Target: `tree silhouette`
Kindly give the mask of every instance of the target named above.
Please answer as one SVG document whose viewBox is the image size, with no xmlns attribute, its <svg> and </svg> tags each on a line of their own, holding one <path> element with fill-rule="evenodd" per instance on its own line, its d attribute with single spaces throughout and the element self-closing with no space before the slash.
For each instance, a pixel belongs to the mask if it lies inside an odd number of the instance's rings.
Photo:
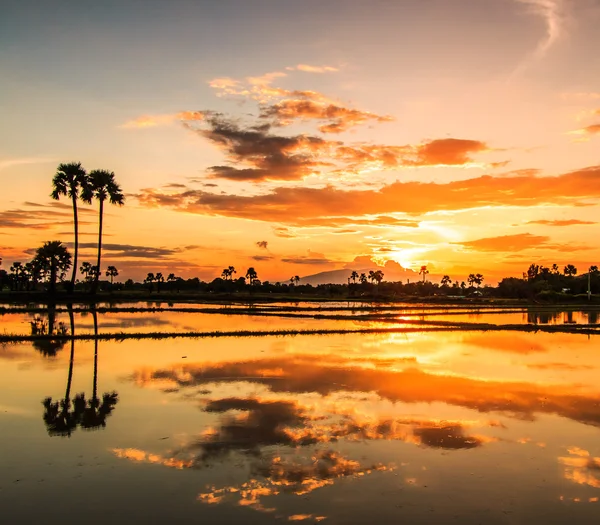
<svg viewBox="0 0 600 525">
<path fill-rule="evenodd" d="M 41 247 L 37 249 L 35 258 L 36 262 L 44 273 L 48 275 L 49 289 L 50 294 L 54 294 L 56 290 L 56 283 L 57 279 L 63 279 L 65 274 L 71 266 L 71 256 L 66 247 L 59 241 L 48 241 Z"/>
<path fill-rule="evenodd" d="M 573 276 L 577 274 L 577 269 L 573 264 L 569 264 L 564 267 L 563 272 L 565 276 Z"/>
<path fill-rule="evenodd" d="M 351 273 L 350 278 L 353 282 L 354 283 L 356 283 L 356 281 L 359 277 L 359 275 L 357 271 L 353 270 Z"/>
<path fill-rule="evenodd" d="M 161 283 L 164 283 L 165 280 L 163 274 L 160 272 L 156 274 L 155 279 L 155 280 L 157 284 L 157 293 L 161 293 L 160 292 Z"/>
<path fill-rule="evenodd" d="M 247 271 L 245 276 L 249 281 L 252 286 L 258 278 L 257 271 L 253 268 L 255 267 L 249 267 Z"/>
<path fill-rule="evenodd" d="M 74 245 L 73 268 L 70 284 L 70 292 L 74 290 L 76 276 L 79 244 L 78 239 L 78 216 L 77 201 L 80 196 L 80 192 L 85 191 L 88 185 L 88 178 L 85 170 L 80 163 L 63 163 L 59 165 L 52 181 L 53 189 L 51 196 L 54 200 L 59 200 L 61 196 L 66 196 L 71 199 L 73 208 L 74 228 Z"/>
<path fill-rule="evenodd" d="M 144 283 L 149 284 L 149 291 L 152 292 L 153 287 L 152 283 L 155 281 L 155 277 L 153 273 L 148 273 L 145 279 L 144 278 Z"/>
<path fill-rule="evenodd" d="M 426 265 L 422 265 L 418 274 L 423 276 L 423 282 L 427 281 L 426 280 L 426 276 L 429 272 Z"/>
<path fill-rule="evenodd" d="M 383 271 L 381 270 L 375 270 L 377 271 L 373 272 L 373 280 L 379 285 L 383 279 L 384 275 Z"/>
<path fill-rule="evenodd" d="M 597 265 L 592 265 L 591 267 L 590 265 L 588 272 L 592 274 L 596 274 L 600 271 L 599 270 Z"/>
<path fill-rule="evenodd" d="M 483 283 L 484 277 L 482 274 L 478 273 L 475 276 L 475 282 L 478 286 L 479 287 Z"/>
<path fill-rule="evenodd" d="M 75 414 L 71 412 L 71 403 L 70 394 L 73 372 L 75 344 L 74 333 L 74 319 L 72 305 L 67 305 L 69 313 L 71 336 L 71 348 L 65 396 L 62 401 L 53 402 L 51 397 L 45 398 L 42 403 L 44 407 L 43 419 L 50 436 L 70 436 L 77 426 L 77 418 Z"/>
<path fill-rule="evenodd" d="M 97 267 L 101 268 L 102 237 L 104 203 L 107 199 L 110 204 L 122 206 L 124 203 L 124 196 L 122 191 L 115 179 L 114 173 L 106 170 L 92 170 L 89 175 L 89 183 L 82 191 L 82 199 L 86 202 L 91 204 L 94 199 L 99 202 L 99 218 L 98 241 Z M 97 292 L 99 272 L 95 276 L 91 291 L 93 293 Z"/>
<path fill-rule="evenodd" d="M 222 270 L 221 277 L 225 280 L 227 280 L 229 276 L 229 270 L 230 269 L 226 268 Z"/>
<path fill-rule="evenodd" d="M 116 267 L 112 265 L 109 265 L 106 271 L 106 276 L 111 278 L 110 279 L 111 285 L 111 289 L 112 291 L 114 277 L 118 277 L 119 273 Z"/>
<path fill-rule="evenodd" d="M 367 275 L 365 273 L 361 273 L 359 277 L 359 280 L 361 284 L 363 284 L 367 283 Z"/>
<path fill-rule="evenodd" d="M 557 274 L 561 273 L 560 272 L 559 266 L 555 263 L 554 265 L 553 263 L 551 270 L 552 268 L 552 273 Z"/>
<path fill-rule="evenodd" d="M 448 275 L 444 275 L 441 280 L 442 287 L 443 286 L 449 286 L 452 282 L 452 280 Z"/>
<path fill-rule="evenodd" d="M 96 310 L 92 310 L 94 321 L 95 349 L 94 358 L 94 373 L 92 397 L 86 401 L 84 393 L 77 394 L 71 401 L 70 396 L 74 362 L 75 338 L 71 337 L 71 350 L 67 380 L 67 384 L 64 399 L 54 402 L 51 397 L 45 398 L 42 403 L 44 407 L 43 418 L 48 434 L 52 436 L 70 437 L 79 425 L 83 430 L 91 430 L 106 427 L 106 419 L 112 412 L 118 401 L 118 396 L 117 392 L 104 393 L 101 401 L 98 397 L 97 391 L 98 379 L 98 326 Z M 71 334 L 74 335 L 74 323 L 72 306 L 68 305 L 71 328 Z"/>
<path fill-rule="evenodd" d="M 237 273 L 235 268 L 234 266 L 230 266 L 228 267 L 228 271 L 229 279 L 232 280 L 233 278 L 233 274 Z"/>
</svg>

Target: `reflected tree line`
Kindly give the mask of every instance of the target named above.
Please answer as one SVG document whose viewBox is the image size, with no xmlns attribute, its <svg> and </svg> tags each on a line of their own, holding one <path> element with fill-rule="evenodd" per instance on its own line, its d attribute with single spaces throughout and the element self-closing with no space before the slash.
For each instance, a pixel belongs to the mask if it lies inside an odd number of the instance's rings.
<svg viewBox="0 0 600 525">
<path fill-rule="evenodd" d="M 75 355 L 75 339 L 70 337 L 70 358 L 64 397 L 54 401 L 52 397 L 45 398 L 42 402 L 44 408 L 43 419 L 49 436 L 69 437 L 78 428 L 85 430 L 96 430 L 106 427 L 106 419 L 110 416 L 118 402 L 118 393 L 114 391 L 98 394 L 98 338 L 94 338 L 94 357 L 92 395 L 86 399 L 86 394 L 82 392 L 71 397 L 71 392 Z M 40 318 L 36 318 L 31 323 L 32 334 L 37 333 L 45 335 L 63 335 L 62 340 L 54 340 L 50 338 L 34 342 L 34 347 L 46 356 L 52 357 L 68 343 L 64 338 L 70 328 L 71 337 L 75 335 L 75 326 L 73 310 L 70 304 L 68 308 L 69 318 L 69 328 L 60 322 L 55 328 L 55 307 L 49 307 L 47 324 Z M 98 326 L 97 311 L 91 310 L 94 326 L 94 335 L 98 336 Z"/>
</svg>

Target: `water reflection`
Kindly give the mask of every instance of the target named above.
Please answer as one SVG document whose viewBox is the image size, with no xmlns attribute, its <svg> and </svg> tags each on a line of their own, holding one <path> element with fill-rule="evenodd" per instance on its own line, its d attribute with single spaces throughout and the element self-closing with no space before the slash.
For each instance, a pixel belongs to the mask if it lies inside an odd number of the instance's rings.
<svg viewBox="0 0 600 525">
<path fill-rule="evenodd" d="M 71 348 L 66 388 L 64 398 L 58 401 L 53 401 L 52 397 L 45 398 L 42 402 L 44 409 L 43 418 L 48 434 L 52 436 L 70 437 L 73 431 L 78 427 L 87 430 L 92 430 L 105 427 L 107 418 L 113 411 L 118 401 L 118 392 L 105 392 L 100 400 L 97 395 L 98 375 L 98 339 L 94 339 L 94 356 L 92 397 L 86 401 L 85 393 L 79 393 L 71 400 L 71 386 L 72 382 L 75 352 L 75 339 L 71 338 L 70 342 Z M 70 331 L 71 335 L 75 335 L 75 328 L 73 310 L 69 307 Z M 92 311 L 94 322 L 94 335 L 98 334 L 97 312 Z"/>
<path fill-rule="evenodd" d="M 386 523 L 592 523 L 598 517 L 600 492 L 600 390 L 596 381 L 600 360 L 594 339 L 572 334 L 429 333 L 257 339 L 110 341 L 67 341 L 71 349 L 45 360 L 26 343 L 18 354 L 0 360 L 1 454 L 0 507 L 9 508 L 7 523 L 41 521 L 31 500 L 53 502 L 43 506 L 45 523 L 60 523 L 65 513 L 81 514 L 93 506 L 90 523 L 145 521 L 151 523 L 204 521 L 224 524 L 296 521 L 359 524 L 371 521 Z M 102 433 L 79 433 L 71 440 L 48 439 L 40 420 L 40 399 L 48 392 L 63 392 L 58 399 L 44 401 L 44 419 L 48 435 L 70 436 L 78 429 L 106 428 Z M 91 311 L 88 320 L 97 334 L 101 321 Z M 75 318 L 69 321 L 69 332 L 81 332 Z M 66 489 L 74 496 L 61 504 Z"/>
</svg>

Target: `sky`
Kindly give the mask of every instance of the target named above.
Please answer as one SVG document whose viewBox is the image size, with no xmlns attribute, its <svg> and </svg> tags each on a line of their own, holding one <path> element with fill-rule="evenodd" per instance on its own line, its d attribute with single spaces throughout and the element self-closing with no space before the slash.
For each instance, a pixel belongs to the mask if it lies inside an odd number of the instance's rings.
<svg viewBox="0 0 600 525">
<path fill-rule="evenodd" d="M 106 209 L 103 261 L 120 269 L 120 278 L 142 279 L 149 271 L 211 280 L 232 264 L 242 276 L 253 266 L 262 280 L 282 281 L 330 270 L 382 268 L 386 279 L 395 280 L 426 264 L 431 274 L 463 281 L 469 273 L 482 273 L 490 284 L 505 276 L 519 276 L 531 264 L 575 264 L 581 274 L 600 262 L 600 75 L 600 0 L 327 0 L 295 2 L 269 0 L 171 1 L 40 2 L 0 0 L 0 256 L 6 269 L 15 261 L 26 262 L 45 240 L 73 242 L 70 202 L 50 200 L 52 178 L 60 162 L 81 162 L 87 169 L 113 170 L 126 196 L 126 206 Z M 93 262 L 97 230 L 97 207 L 81 204 L 81 261 Z"/>
</svg>

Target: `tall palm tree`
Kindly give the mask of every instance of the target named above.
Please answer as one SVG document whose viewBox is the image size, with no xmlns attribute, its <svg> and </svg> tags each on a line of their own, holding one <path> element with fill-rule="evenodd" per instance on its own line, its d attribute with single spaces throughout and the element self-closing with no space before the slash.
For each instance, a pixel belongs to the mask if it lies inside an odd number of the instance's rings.
<svg viewBox="0 0 600 525">
<path fill-rule="evenodd" d="M 422 274 L 423 278 L 423 282 L 427 281 L 426 280 L 426 276 L 429 272 L 426 265 L 422 265 L 420 269 L 419 274 Z"/>
<path fill-rule="evenodd" d="M 353 270 L 351 273 L 350 278 L 353 282 L 354 283 L 356 283 L 356 281 L 359 277 L 359 275 L 357 271 Z"/>
<path fill-rule="evenodd" d="M 37 249 L 35 260 L 39 266 L 49 277 L 49 291 L 52 295 L 55 293 L 57 277 L 61 279 L 71 266 L 71 255 L 65 246 L 59 241 L 47 241 L 42 247 Z"/>
<path fill-rule="evenodd" d="M 101 268 L 102 235 L 104 203 L 107 199 L 110 204 L 122 206 L 125 201 L 122 189 L 116 181 L 114 173 L 106 170 L 92 170 L 89 174 L 89 183 L 82 192 L 82 199 L 89 204 L 94 199 L 99 202 L 99 228 L 98 241 L 97 268 Z M 95 276 L 91 292 L 95 293 L 98 286 L 99 270 Z"/>
<path fill-rule="evenodd" d="M 229 266 L 227 270 L 228 270 L 229 279 L 232 280 L 233 278 L 233 274 L 237 273 L 235 267 L 233 266 Z"/>
<path fill-rule="evenodd" d="M 77 270 L 78 251 L 79 247 L 78 238 L 78 218 L 77 201 L 80 195 L 87 187 L 88 183 L 88 179 L 86 171 L 80 163 L 63 163 L 59 165 L 53 179 L 53 189 L 51 196 L 54 200 L 59 200 L 61 196 L 67 196 L 72 200 L 74 223 L 74 246 L 73 269 L 71 278 L 70 291 L 74 290 L 75 281 Z"/>
</svg>

